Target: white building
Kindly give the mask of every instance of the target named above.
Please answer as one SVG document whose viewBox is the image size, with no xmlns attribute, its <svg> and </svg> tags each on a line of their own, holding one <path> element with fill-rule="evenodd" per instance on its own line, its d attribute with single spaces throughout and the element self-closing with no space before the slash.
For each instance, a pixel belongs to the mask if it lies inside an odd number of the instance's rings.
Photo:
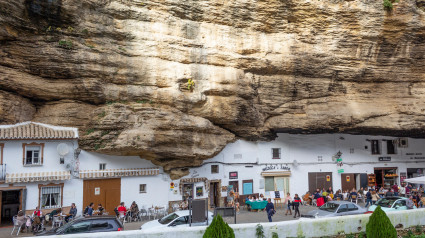
<svg viewBox="0 0 425 238">
<path fill-rule="evenodd" d="M 200 167 L 190 169 L 190 174 L 182 179 L 173 182 L 192 191 L 190 195 L 195 199 L 207 197 L 206 187 L 215 188 L 210 190 L 210 204 L 214 203 L 214 193 L 221 197 L 226 197 L 226 186 L 231 185 L 241 194 L 262 193 L 268 197 L 271 191 L 277 191 L 290 192 L 293 197 L 296 192 L 301 196 L 308 191 L 313 191 L 317 188 L 328 188 L 348 190 L 355 188 L 367 187 L 371 183 L 387 187 L 395 183 L 399 184 L 406 178 L 422 175 L 425 167 L 425 156 L 424 139 L 400 138 L 381 136 L 334 134 L 300 135 L 288 134 L 278 134 L 278 138 L 270 142 L 249 142 L 240 140 L 227 146 L 223 151 L 213 158 L 208 160 Z M 182 197 L 179 192 L 171 191 L 169 200 L 177 200 Z M 196 196 L 196 186 L 204 190 L 202 196 Z M 337 164 L 337 158 L 342 159 L 342 166 Z M 224 205 L 222 200 L 215 205 Z M 203 182 L 202 178 L 207 178 L 206 183 Z M 375 176 L 375 182 L 371 179 Z M 221 199 L 215 197 L 216 201 Z"/>
<path fill-rule="evenodd" d="M 1 220 L 8 221 L 21 209 L 31 212 L 38 205 L 46 212 L 59 207 L 68 208 L 72 202 L 76 204 L 80 214 L 85 206 L 92 202 L 96 205 L 100 203 L 110 212 L 123 200 L 128 207 L 133 200 L 141 206 L 170 206 L 174 203 L 178 203 L 185 197 L 200 199 L 208 198 L 211 206 L 223 206 L 229 184 L 242 195 L 262 193 L 268 198 L 271 191 L 282 191 L 302 195 L 317 188 L 349 189 L 369 186 L 369 182 L 387 187 L 395 183 L 399 184 L 406 178 L 422 175 L 425 167 L 425 156 L 424 139 L 400 138 L 381 136 L 334 134 L 305 135 L 279 134 L 276 140 L 269 142 L 249 142 L 240 140 L 228 145 L 215 157 L 205 161 L 202 166 L 188 169 L 191 174 L 173 182 L 168 175 L 149 161 L 135 156 L 110 156 L 92 152 L 82 151 L 78 148 L 78 130 L 74 128 L 60 127 L 32 122 L 0 126 L 0 153 L 1 163 L 0 174 Z M 374 174 L 376 181 L 370 181 Z M 338 159 L 342 160 L 338 166 Z"/>
</svg>

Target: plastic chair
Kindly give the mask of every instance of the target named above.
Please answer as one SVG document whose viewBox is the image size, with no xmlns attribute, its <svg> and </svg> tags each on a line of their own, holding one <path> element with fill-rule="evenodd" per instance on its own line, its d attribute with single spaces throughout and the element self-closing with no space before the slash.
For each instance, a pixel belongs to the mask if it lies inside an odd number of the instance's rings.
<svg viewBox="0 0 425 238">
<path fill-rule="evenodd" d="M 13 225 L 14 225 L 12 232 L 11 233 L 11 236 L 16 228 L 17 228 L 17 231 L 16 236 L 18 236 L 20 232 L 22 225 L 19 224 L 17 219 L 17 215 L 16 215 L 12 217 L 13 221 Z"/>
<path fill-rule="evenodd" d="M 146 209 L 142 208 L 143 209 L 140 209 L 138 216 L 139 217 L 139 221 L 140 221 L 144 220 L 141 218 L 149 216 L 148 215 L 148 211 L 147 213 Z"/>
<path fill-rule="evenodd" d="M 151 219 L 151 215 L 154 219 L 156 219 L 157 213 L 155 208 L 150 208 L 148 209 L 149 219 Z"/>
<path fill-rule="evenodd" d="M 59 227 L 63 225 L 63 219 L 62 221 L 61 217 L 57 216 L 53 216 L 52 223 L 52 229 L 55 227 Z"/>
<path fill-rule="evenodd" d="M 126 219 L 125 214 L 125 212 L 123 211 L 119 211 L 119 213 L 118 217 L 120 221 L 124 224 L 126 220 L 125 217 Z"/>
</svg>

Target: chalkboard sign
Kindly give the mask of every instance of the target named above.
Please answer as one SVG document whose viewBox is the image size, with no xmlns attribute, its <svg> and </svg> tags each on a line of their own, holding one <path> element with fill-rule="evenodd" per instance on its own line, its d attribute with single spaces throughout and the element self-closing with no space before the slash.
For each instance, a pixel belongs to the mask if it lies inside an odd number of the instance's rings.
<svg viewBox="0 0 425 238">
<path fill-rule="evenodd" d="M 280 196 L 280 192 L 278 191 L 274 191 L 275 195 L 275 198 L 282 198 Z"/>
</svg>

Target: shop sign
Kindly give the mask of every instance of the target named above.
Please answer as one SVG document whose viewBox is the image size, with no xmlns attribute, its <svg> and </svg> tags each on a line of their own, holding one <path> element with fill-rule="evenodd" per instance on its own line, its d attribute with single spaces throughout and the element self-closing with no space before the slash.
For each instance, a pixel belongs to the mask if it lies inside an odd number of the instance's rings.
<svg viewBox="0 0 425 238">
<path fill-rule="evenodd" d="M 344 169 L 338 169 L 338 173 L 344 173 Z"/>
<path fill-rule="evenodd" d="M 379 161 L 391 161 L 391 157 L 379 157 L 379 159 L 378 157 Z"/>
<path fill-rule="evenodd" d="M 238 172 L 229 172 L 229 179 L 238 179 Z"/>
<path fill-rule="evenodd" d="M 272 164 L 268 165 L 266 164 L 264 168 L 263 167 L 262 171 L 275 170 L 283 170 L 290 171 L 290 168 L 287 166 L 282 165 L 284 164 Z"/>
<path fill-rule="evenodd" d="M 327 182 L 331 181 L 330 180 L 330 175 L 327 175 L 326 178 Z"/>
<path fill-rule="evenodd" d="M 175 185 L 172 181 L 170 184 L 170 189 L 174 189 Z"/>
<path fill-rule="evenodd" d="M 410 159 L 417 159 L 424 160 L 425 158 L 425 157 L 410 157 Z"/>
<path fill-rule="evenodd" d="M 96 187 L 95 190 L 95 195 L 100 195 L 100 187 Z"/>
<path fill-rule="evenodd" d="M 350 182 L 350 176 L 346 176 L 346 181 L 349 182 Z"/>
</svg>

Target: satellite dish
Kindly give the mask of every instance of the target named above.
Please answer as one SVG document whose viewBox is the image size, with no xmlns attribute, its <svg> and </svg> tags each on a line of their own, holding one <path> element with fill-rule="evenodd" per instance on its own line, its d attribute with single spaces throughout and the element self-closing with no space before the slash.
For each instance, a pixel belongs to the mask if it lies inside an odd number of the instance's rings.
<svg viewBox="0 0 425 238">
<path fill-rule="evenodd" d="M 62 157 L 60 158 L 62 158 L 69 153 L 69 147 L 64 143 L 60 143 L 57 147 L 58 154 Z"/>
</svg>

